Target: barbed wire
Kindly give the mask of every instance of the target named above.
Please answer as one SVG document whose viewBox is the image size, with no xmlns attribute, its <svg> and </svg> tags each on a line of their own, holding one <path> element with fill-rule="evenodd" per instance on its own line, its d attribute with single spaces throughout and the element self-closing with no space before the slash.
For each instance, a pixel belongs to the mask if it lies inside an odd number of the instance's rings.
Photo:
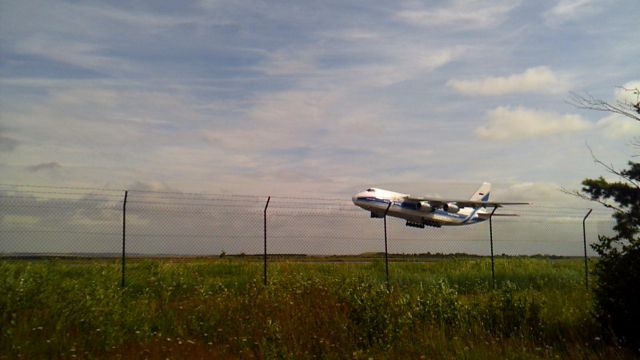
<svg viewBox="0 0 640 360">
<path fill-rule="evenodd" d="M 0 187 L 4 187 L 27 188 L 35 188 L 52 189 L 56 189 L 60 190 L 64 189 L 69 190 L 86 190 L 94 191 L 117 192 L 122 192 L 125 190 L 121 189 L 100 188 L 84 187 L 73 187 L 55 186 L 39 185 L 17 184 L 8 184 L 0 184 Z"/>
<path fill-rule="evenodd" d="M 221 193 L 193 192 L 187 192 L 163 190 L 133 189 L 119 189 L 105 188 L 83 187 L 48 186 L 44 185 L 11 184 L 0 184 L 0 187 L 19 188 L 32 188 L 43 189 L 66 190 L 76 190 L 118 192 L 124 193 L 126 190 L 130 193 L 138 193 L 145 194 L 148 196 L 158 195 L 164 198 L 172 198 L 165 196 L 170 194 L 183 196 L 212 197 L 252 198 L 259 199 L 265 199 L 270 196 L 273 199 L 300 200 L 337 201 L 346 200 L 342 198 L 316 197 L 302 196 L 276 195 L 257 195 Z M 57 193 L 55 192 L 47 192 L 50 193 Z"/>
</svg>

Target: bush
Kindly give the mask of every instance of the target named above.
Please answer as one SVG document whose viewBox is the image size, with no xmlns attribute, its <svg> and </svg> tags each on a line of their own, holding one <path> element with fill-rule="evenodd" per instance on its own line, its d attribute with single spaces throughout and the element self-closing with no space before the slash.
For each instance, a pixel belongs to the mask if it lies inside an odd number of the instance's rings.
<svg viewBox="0 0 640 360">
<path fill-rule="evenodd" d="M 596 315 L 600 323 L 610 329 L 620 343 L 632 346 L 640 346 L 640 247 L 635 247 L 623 252 L 617 252 L 601 257 L 595 268 L 595 274 L 597 278 L 597 284 L 594 290 L 595 299 Z"/>
<path fill-rule="evenodd" d="M 594 291 L 596 316 L 600 323 L 611 331 L 620 344 L 634 346 L 640 346 L 640 260 L 640 201 L 640 163 L 629 162 L 629 169 L 617 171 L 608 166 L 608 170 L 625 181 L 611 182 L 601 177 L 597 179 L 587 179 L 583 181 L 583 192 L 589 195 L 592 200 L 602 203 L 606 206 L 615 210 L 613 216 L 616 221 L 614 228 L 616 235 L 611 237 L 599 236 L 599 241 L 591 246 L 601 256 L 595 268 L 596 286 Z M 604 201 L 612 200 L 616 205 Z"/>
</svg>

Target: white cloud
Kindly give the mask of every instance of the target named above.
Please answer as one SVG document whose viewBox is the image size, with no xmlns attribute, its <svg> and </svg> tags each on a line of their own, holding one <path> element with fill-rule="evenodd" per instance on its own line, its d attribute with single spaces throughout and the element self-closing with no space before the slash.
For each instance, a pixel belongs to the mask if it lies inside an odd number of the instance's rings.
<svg viewBox="0 0 640 360">
<path fill-rule="evenodd" d="M 583 73 L 584 59 L 600 61 L 589 53 L 594 50 L 574 35 L 539 26 L 541 12 L 555 5 L 555 1 L 518 8 L 518 1 L 452 1 L 367 4 L 344 2 L 334 7 L 297 7 L 259 2 L 243 3 L 212 0 L 208 9 L 194 4 L 168 7 L 142 1 L 133 5 L 86 5 L 55 1 L 31 0 L 10 5 L 0 23 L 0 35 L 7 51 L 8 71 L 0 83 L 6 98 L 1 102 L 0 177 L 25 182 L 63 180 L 75 183 L 125 182 L 154 179 L 182 187 L 206 189 L 213 184 L 253 192 L 256 183 L 266 190 L 276 186 L 285 191 L 300 178 L 316 178 L 319 190 L 327 179 L 337 184 L 398 179 L 423 179 L 437 173 L 442 178 L 455 177 L 472 168 L 476 178 L 482 169 L 466 155 L 451 155 L 449 150 L 463 145 L 490 152 L 495 148 L 487 139 L 508 131 L 520 137 L 565 131 L 557 126 L 494 125 L 496 115 L 476 121 L 460 116 L 461 102 L 449 96 L 454 85 L 473 94 L 517 92 L 510 100 L 539 110 L 548 97 L 528 96 L 530 92 L 560 91 L 572 83 L 567 72 Z M 517 178 L 557 179 L 566 164 L 517 167 L 526 159 L 539 158 L 541 142 L 530 141 L 523 155 L 514 142 L 507 153 L 518 160 L 499 158 L 504 154 L 489 154 L 481 167 L 494 170 L 506 163 Z M 631 15 L 611 10 L 612 19 L 602 31 L 628 52 L 634 47 L 620 41 Z M 59 179 L 50 179 L 44 171 L 36 177 L 24 167 L 54 161 L 65 166 Z M 465 107 L 489 110 L 496 108 L 481 97 L 464 99 Z M 623 74 L 633 67 L 614 60 L 618 78 L 634 79 Z M 451 80 L 449 89 L 442 89 L 442 83 L 459 76 L 461 68 L 476 76 Z M 562 58 L 554 57 L 554 49 L 576 46 Z M 459 132 L 481 126 L 472 140 Z M 487 70 L 505 65 L 494 59 L 508 59 L 510 70 Z M 611 148 L 620 142 L 606 141 L 603 134 L 601 146 Z M 555 38 L 554 46 L 540 42 L 540 38 Z M 485 176 L 490 180 L 495 174 L 487 170 Z M 565 139 L 581 143 L 577 136 Z M 591 84 L 603 81 L 591 77 Z"/>
<path fill-rule="evenodd" d="M 480 29 L 492 27 L 502 22 L 510 11 L 518 5 L 518 2 L 510 1 L 495 2 L 489 3 L 478 1 L 455 1 L 452 6 L 434 9 L 415 8 L 400 11 L 396 14 L 396 18 L 404 22 L 412 25 L 429 27 L 430 26 L 451 26 L 453 30 L 468 29 Z"/>
<path fill-rule="evenodd" d="M 407 45 L 406 47 L 400 46 L 392 59 L 387 62 L 365 66 L 343 74 L 347 78 L 363 87 L 374 86 L 379 86 L 381 87 L 393 85 L 431 72 L 453 61 L 464 53 L 464 49 L 460 48 L 438 49 L 424 49 Z"/>
<path fill-rule="evenodd" d="M 552 26 L 557 25 L 597 13 L 600 9 L 594 0 L 560 0 L 556 5 L 544 13 L 544 18 L 547 24 Z"/>
<path fill-rule="evenodd" d="M 625 84 L 620 88 L 617 89 L 615 93 L 615 99 L 619 102 L 625 104 L 637 104 L 640 99 L 640 93 L 637 92 L 640 91 L 640 80 L 635 80 L 629 82 Z"/>
<path fill-rule="evenodd" d="M 597 122 L 597 126 L 608 139 L 629 139 L 640 135 L 640 122 L 623 115 L 612 113 Z M 623 109 L 630 111 L 635 115 L 635 109 L 631 107 L 640 101 L 640 95 L 637 90 L 640 89 L 640 80 L 634 80 L 627 83 L 616 89 L 614 93 L 614 101 L 611 103 Z"/>
<path fill-rule="evenodd" d="M 503 201 L 526 202 L 543 202 L 547 203 L 552 202 L 567 202 L 567 197 L 561 191 L 561 186 L 555 183 L 546 183 L 524 182 L 510 185 L 508 188 L 497 188 L 495 192 L 495 201 L 503 200 Z"/>
<path fill-rule="evenodd" d="M 107 19 L 124 24 L 128 26 L 134 26 L 147 29 L 152 28 L 164 28 L 195 24 L 203 20 L 195 16 L 187 17 L 183 17 L 172 15 L 156 14 L 149 12 L 144 12 L 128 10 L 124 10 L 108 6 L 92 6 L 75 4 L 69 6 L 79 13 L 84 15 L 89 18 L 98 19 Z"/>
<path fill-rule="evenodd" d="M 603 118 L 597 122 L 597 127 L 602 130 L 606 137 L 612 139 L 628 139 L 636 136 L 640 136 L 640 123 L 636 120 L 616 114 L 612 114 Z"/>
<path fill-rule="evenodd" d="M 310 52 L 298 51 L 294 53 L 287 51 L 277 51 L 268 55 L 268 59 L 260 69 L 265 75 L 272 76 L 287 76 L 304 75 L 308 76 L 313 74 L 317 74 L 317 71 L 312 54 Z"/>
<path fill-rule="evenodd" d="M 309 88 L 339 88 L 343 90 L 358 88 L 383 87 L 393 85 L 433 71 L 461 57 L 468 47 L 458 46 L 442 48 L 436 48 L 420 45 L 407 41 L 397 41 L 391 44 L 387 43 L 389 39 L 379 42 L 360 42 L 346 49 L 342 47 L 342 43 L 336 44 L 332 47 L 319 48 L 315 45 L 306 47 L 274 51 L 267 58 L 256 70 L 270 77 L 289 77 L 299 81 L 299 86 L 304 88 L 307 83 Z M 358 58 L 365 59 L 360 62 L 335 62 L 328 64 L 322 60 L 331 57 L 338 59 Z"/>
<path fill-rule="evenodd" d="M 122 163 L 114 158 L 130 153 L 131 157 L 152 156 L 151 152 L 159 145 L 178 142 L 188 145 L 185 133 L 205 119 L 205 115 L 191 109 L 192 101 L 184 97 L 156 92 L 125 91 L 86 86 L 69 89 L 57 89 L 39 99 L 38 104 L 16 105 L 14 110 L 3 113 L 3 118 L 13 122 L 16 139 L 20 141 L 22 151 L 12 157 L 11 162 L 20 165 L 44 162 L 53 148 L 59 161 L 66 165 L 89 164 L 93 166 Z M 138 151 L 144 148 L 149 152 Z"/>
<path fill-rule="evenodd" d="M 105 73 L 119 74 L 130 73 L 137 69 L 132 62 L 103 54 L 106 50 L 99 46 L 88 42 L 63 40 L 45 36 L 34 36 L 19 44 L 15 49 L 20 53 L 28 55 L 44 57 L 44 58 L 58 62 Z"/>
<path fill-rule="evenodd" d="M 475 133 L 478 137 L 493 140 L 506 140 L 508 141 L 540 137 L 544 136 L 571 133 L 589 129 L 592 125 L 577 115 L 563 115 L 555 113 L 529 109 L 518 107 L 514 109 L 503 107 L 499 107 L 487 113 L 488 122 L 486 125 L 475 129 Z"/>
<path fill-rule="evenodd" d="M 526 93 L 530 92 L 543 93 L 560 93 L 566 91 L 568 87 L 568 83 L 559 75 L 546 66 L 541 66 L 528 69 L 522 73 L 501 77 L 486 77 L 482 79 L 474 80 L 450 80 L 446 85 L 465 95 L 490 96 L 518 93 Z"/>
<path fill-rule="evenodd" d="M 370 41 L 378 40 L 382 37 L 377 32 L 358 29 L 356 27 L 351 29 L 337 30 L 328 31 L 323 35 L 330 39 L 335 39 L 345 41 L 353 42 Z"/>
</svg>

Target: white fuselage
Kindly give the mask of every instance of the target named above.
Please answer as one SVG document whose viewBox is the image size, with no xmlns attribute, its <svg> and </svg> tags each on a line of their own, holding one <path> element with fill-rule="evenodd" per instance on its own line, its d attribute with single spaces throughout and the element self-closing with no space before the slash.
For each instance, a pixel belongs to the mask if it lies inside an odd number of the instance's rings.
<svg viewBox="0 0 640 360">
<path fill-rule="evenodd" d="M 487 219 L 489 215 L 484 208 L 463 207 L 454 212 L 447 211 L 442 208 L 430 208 L 427 206 L 420 206 L 414 201 L 404 201 L 410 195 L 376 188 L 372 188 L 365 191 L 355 194 L 352 198 L 354 204 L 370 212 L 372 217 L 383 217 L 388 207 L 387 215 L 407 220 L 407 225 L 422 227 L 425 225 L 430 226 L 435 226 L 466 225 L 481 222 Z"/>
</svg>

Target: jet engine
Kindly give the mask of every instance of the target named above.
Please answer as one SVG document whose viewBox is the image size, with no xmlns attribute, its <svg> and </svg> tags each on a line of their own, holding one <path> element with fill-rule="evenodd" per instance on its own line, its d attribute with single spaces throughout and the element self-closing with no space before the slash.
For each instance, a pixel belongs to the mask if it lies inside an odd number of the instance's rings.
<svg viewBox="0 0 640 360">
<path fill-rule="evenodd" d="M 459 212 L 460 209 L 459 206 L 453 203 L 448 203 L 443 205 L 443 210 L 444 210 L 450 213 L 455 213 Z"/>
<path fill-rule="evenodd" d="M 418 203 L 417 208 L 419 210 L 425 212 L 431 212 L 434 210 L 432 206 L 428 203 L 430 202 L 422 201 Z"/>
</svg>

